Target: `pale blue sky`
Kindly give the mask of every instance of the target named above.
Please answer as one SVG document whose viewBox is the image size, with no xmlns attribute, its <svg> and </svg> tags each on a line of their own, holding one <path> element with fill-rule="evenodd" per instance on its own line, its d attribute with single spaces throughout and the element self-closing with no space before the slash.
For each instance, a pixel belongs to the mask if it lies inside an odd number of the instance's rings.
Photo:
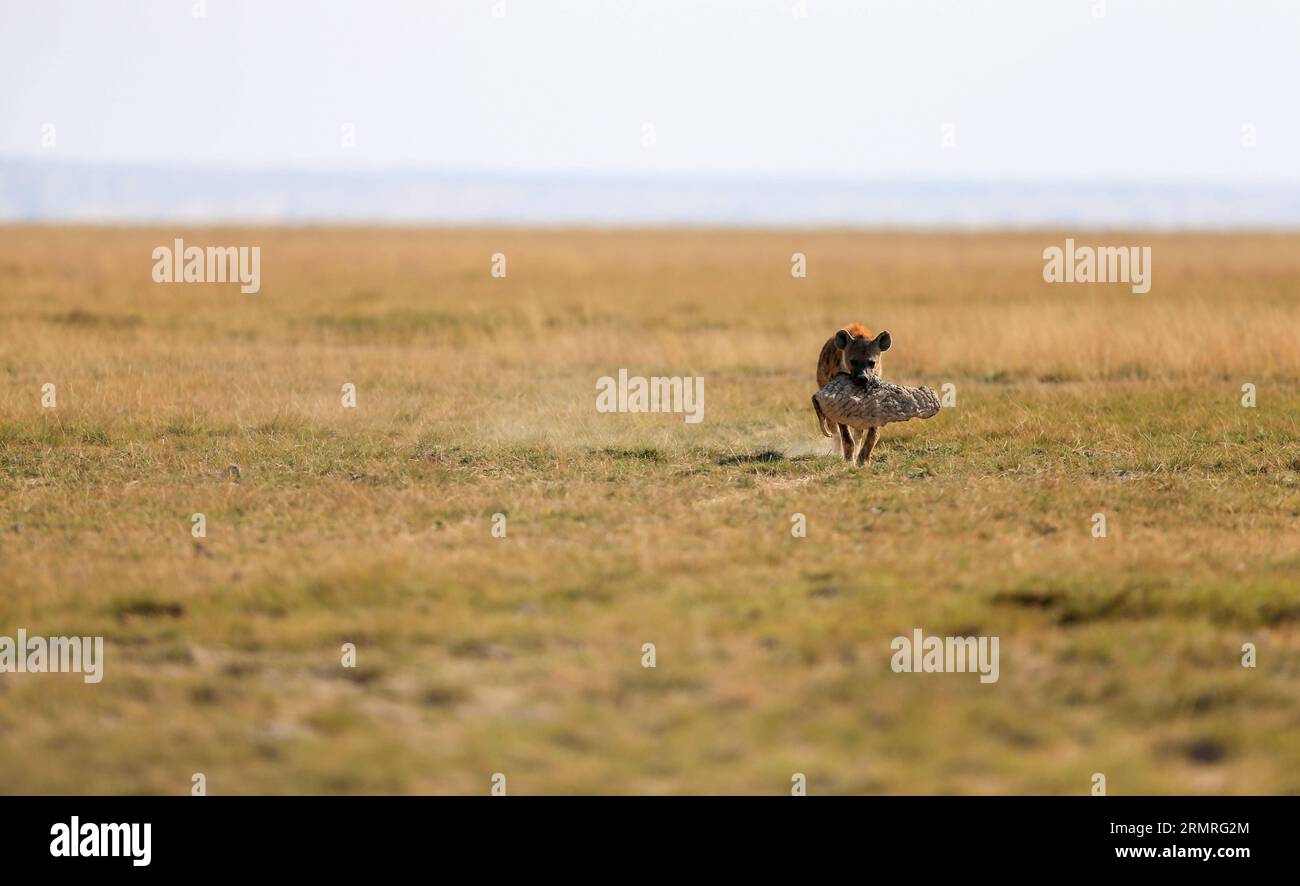
<svg viewBox="0 0 1300 886">
<path fill-rule="evenodd" d="M 807 18 L 795 16 L 796 2 L 504 0 L 504 17 L 493 16 L 494 0 L 442 2 L 207 0 L 205 19 L 191 16 L 192 1 L 0 0 L 0 155 L 153 163 L 206 168 L 413 169 L 444 171 L 611 173 L 936 180 L 1300 182 L 1300 2 L 1107 0 L 1103 17 L 1094 17 L 1094 0 L 839 3 L 806 0 Z M 342 147 L 340 126 L 355 124 L 356 148 Z M 1244 124 L 1256 126 L 1258 147 L 1241 147 Z M 56 146 L 42 148 L 42 125 L 55 124 Z M 655 147 L 643 147 L 644 123 L 655 125 Z M 944 124 L 953 124 L 954 146 L 943 146 Z"/>
</svg>

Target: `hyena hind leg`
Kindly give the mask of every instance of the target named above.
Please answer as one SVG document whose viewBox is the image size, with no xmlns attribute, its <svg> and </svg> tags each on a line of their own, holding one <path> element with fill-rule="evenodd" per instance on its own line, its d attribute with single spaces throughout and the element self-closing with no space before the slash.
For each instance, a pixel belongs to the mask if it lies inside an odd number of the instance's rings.
<svg viewBox="0 0 1300 886">
<path fill-rule="evenodd" d="M 880 427 L 872 427 L 862 434 L 857 445 L 857 451 L 855 459 L 855 465 L 860 466 L 865 465 L 870 459 L 873 450 L 880 436 Z"/>
</svg>

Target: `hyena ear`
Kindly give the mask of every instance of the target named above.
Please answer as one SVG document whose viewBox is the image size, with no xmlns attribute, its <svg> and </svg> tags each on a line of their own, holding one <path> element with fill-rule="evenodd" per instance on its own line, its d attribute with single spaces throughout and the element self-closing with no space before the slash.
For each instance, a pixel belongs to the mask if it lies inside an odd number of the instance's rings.
<svg viewBox="0 0 1300 886">
<path fill-rule="evenodd" d="M 875 340 L 881 352 L 888 350 L 892 344 L 892 340 L 889 331 L 882 331 Z"/>
<path fill-rule="evenodd" d="M 848 346 L 853 339 L 853 336 L 846 330 L 842 329 L 836 333 L 835 339 L 836 347 L 842 350 Z"/>
</svg>

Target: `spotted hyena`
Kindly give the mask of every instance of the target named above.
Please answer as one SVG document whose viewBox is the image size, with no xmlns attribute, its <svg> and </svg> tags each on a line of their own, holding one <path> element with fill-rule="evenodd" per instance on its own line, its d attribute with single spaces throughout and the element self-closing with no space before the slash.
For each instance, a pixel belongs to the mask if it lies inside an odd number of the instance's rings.
<svg viewBox="0 0 1300 886">
<path fill-rule="evenodd" d="M 824 344 L 819 357 L 817 369 L 817 381 L 819 389 L 842 371 L 859 380 L 881 377 L 881 354 L 891 346 L 891 336 L 886 330 L 874 337 L 866 327 L 858 323 L 853 323 L 839 331 Z M 858 465 L 866 464 L 879 438 L 880 428 L 854 432 L 844 425 L 829 421 L 818 411 L 818 419 L 823 435 L 830 437 L 839 436 L 844 460 L 853 460 Z"/>
</svg>

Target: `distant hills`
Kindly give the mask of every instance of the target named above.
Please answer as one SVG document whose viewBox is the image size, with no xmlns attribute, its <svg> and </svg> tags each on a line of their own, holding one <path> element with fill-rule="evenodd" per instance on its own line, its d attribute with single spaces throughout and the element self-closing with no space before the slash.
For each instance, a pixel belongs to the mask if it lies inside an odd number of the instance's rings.
<svg viewBox="0 0 1300 886">
<path fill-rule="evenodd" d="M 1300 229 L 1300 186 L 1262 187 L 1117 183 L 1109 185 L 1026 183 L 939 183 L 589 175 L 500 174 L 427 172 L 215 171 L 160 167 L 79 163 L 54 158 L 0 159 L 0 221 L 143 223 L 159 221 L 279 223 L 381 223 L 420 224 L 794 226 L 993 228 Z"/>
</svg>

